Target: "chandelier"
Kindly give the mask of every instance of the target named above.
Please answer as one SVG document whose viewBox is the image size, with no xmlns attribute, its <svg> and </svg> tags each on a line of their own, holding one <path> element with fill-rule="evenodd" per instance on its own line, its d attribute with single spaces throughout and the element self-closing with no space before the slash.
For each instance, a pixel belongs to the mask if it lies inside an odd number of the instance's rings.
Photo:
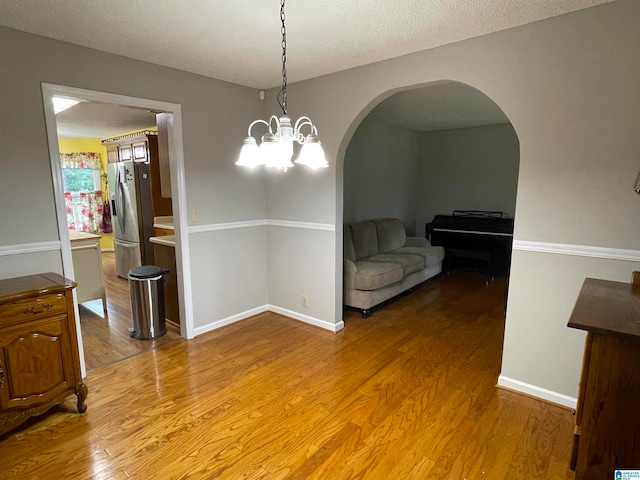
<svg viewBox="0 0 640 480">
<path fill-rule="evenodd" d="M 253 121 L 248 127 L 248 135 L 245 139 L 236 165 L 252 168 L 263 165 L 285 171 L 295 165 L 291 161 L 294 151 L 294 141 L 303 146 L 295 163 L 305 165 L 313 169 L 329 167 L 319 140 L 317 128 L 307 116 L 301 116 L 292 127 L 291 119 L 287 114 L 287 83 L 286 60 L 285 0 L 281 0 L 280 14 L 282 39 L 282 87 L 277 97 L 278 103 L 283 112 L 281 116 L 272 115 L 268 122 L 261 119 Z M 258 124 L 264 124 L 268 130 L 261 138 L 260 146 L 251 133 L 253 127 Z M 306 136 L 302 133 L 304 128 L 308 132 Z"/>
</svg>

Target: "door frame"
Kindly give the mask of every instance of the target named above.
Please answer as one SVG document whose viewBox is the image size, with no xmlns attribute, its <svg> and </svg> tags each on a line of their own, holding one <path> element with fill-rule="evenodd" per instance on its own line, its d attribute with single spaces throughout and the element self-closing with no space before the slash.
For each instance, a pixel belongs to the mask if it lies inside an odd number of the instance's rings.
<svg viewBox="0 0 640 480">
<path fill-rule="evenodd" d="M 52 99 L 56 95 L 70 97 L 82 100 L 103 102 L 148 109 L 156 112 L 172 114 L 172 121 L 168 122 L 168 138 L 170 158 L 170 166 L 176 247 L 176 261 L 178 280 L 181 336 L 187 339 L 194 338 L 194 329 L 188 225 L 184 160 L 181 105 L 177 104 L 53 84 L 42 83 L 43 102 L 55 201 L 55 207 L 60 240 L 63 272 L 66 277 L 75 279 L 64 201 L 64 192 L 58 142 L 57 126 Z M 82 376 L 86 375 L 80 320 L 77 301 L 74 289 L 74 306 L 76 317 Z"/>
</svg>

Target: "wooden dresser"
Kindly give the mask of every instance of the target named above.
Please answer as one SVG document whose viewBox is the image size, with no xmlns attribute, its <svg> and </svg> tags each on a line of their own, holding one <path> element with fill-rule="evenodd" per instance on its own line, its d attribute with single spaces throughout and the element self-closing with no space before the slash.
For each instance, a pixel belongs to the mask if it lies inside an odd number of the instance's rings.
<svg viewBox="0 0 640 480">
<path fill-rule="evenodd" d="M 585 480 L 613 478 L 616 469 L 640 469 L 640 286 L 630 284 L 586 278 L 576 303 L 568 325 L 588 332 L 585 348 L 576 415 L 576 426 L 571 468 L 576 472 L 576 480 Z"/>
<path fill-rule="evenodd" d="M 71 393 L 77 394 L 77 410 L 82 413 L 86 410 L 85 399 L 87 395 L 87 389 L 82 380 L 80 366 L 72 293 L 76 283 L 54 273 L 43 274 L 0 280 L 0 435 L 19 425 L 31 417 L 42 414 L 53 406 L 60 403 Z"/>
</svg>

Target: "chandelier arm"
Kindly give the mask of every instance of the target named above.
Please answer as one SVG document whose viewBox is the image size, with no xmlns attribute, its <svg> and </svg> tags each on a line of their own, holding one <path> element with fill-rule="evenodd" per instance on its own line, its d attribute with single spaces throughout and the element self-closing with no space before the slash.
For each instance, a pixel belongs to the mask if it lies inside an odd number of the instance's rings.
<svg viewBox="0 0 640 480">
<path fill-rule="evenodd" d="M 304 126 L 309 126 L 313 135 L 319 135 L 316 127 L 310 119 L 309 117 L 303 116 L 296 121 L 294 129 L 298 143 L 302 144 L 305 142 L 305 138 L 301 131 Z"/>
<path fill-rule="evenodd" d="M 274 130 L 272 130 L 272 122 L 276 123 L 275 124 L 275 132 L 277 133 L 280 127 L 280 123 L 278 118 L 276 115 L 272 115 L 269 120 L 268 127 L 269 125 L 269 133 L 274 133 Z"/>
<path fill-rule="evenodd" d="M 261 119 L 257 119 L 250 124 L 248 128 L 248 136 L 250 137 L 252 136 L 251 131 L 254 125 L 261 123 L 267 126 L 269 129 L 270 131 L 270 125 L 266 121 Z"/>
</svg>

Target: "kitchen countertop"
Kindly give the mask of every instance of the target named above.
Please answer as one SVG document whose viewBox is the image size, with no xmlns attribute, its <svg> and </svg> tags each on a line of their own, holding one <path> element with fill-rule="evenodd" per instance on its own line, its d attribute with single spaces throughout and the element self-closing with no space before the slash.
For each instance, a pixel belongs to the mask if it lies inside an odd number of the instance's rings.
<svg viewBox="0 0 640 480">
<path fill-rule="evenodd" d="M 154 217 L 153 227 L 156 228 L 160 228 L 170 230 L 174 230 L 173 216 L 157 216 L 159 217 Z"/>
<path fill-rule="evenodd" d="M 164 236 L 150 237 L 149 240 L 152 243 L 163 245 L 176 248 L 175 247 L 175 236 L 173 235 L 168 235 Z"/>
<path fill-rule="evenodd" d="M 100 235 L 87 232 L 81 232 L 73 230 L 69 230 L 69 235 L 70 241 L 80 240 L 95 239 L 100 239 L 101 237 Z"/>
</svg>

